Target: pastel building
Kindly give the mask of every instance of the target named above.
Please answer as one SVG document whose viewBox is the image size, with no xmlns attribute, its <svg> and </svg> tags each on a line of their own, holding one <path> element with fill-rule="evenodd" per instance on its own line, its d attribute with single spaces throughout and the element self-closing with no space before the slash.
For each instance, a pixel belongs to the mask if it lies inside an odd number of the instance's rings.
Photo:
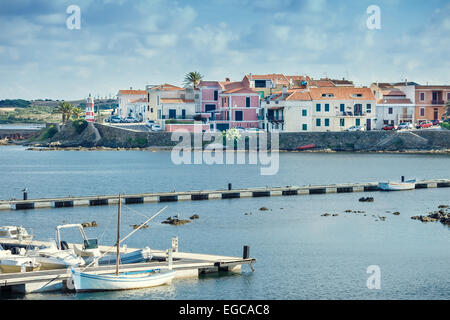
<svg viewBox="0 0 450 320">
<path fill-rule="evenodd" d="M 233 82 L 227 78 L 225 81 L 202 81 L 199 85 L 201 100 L 201 115 L 203 122 L 210 124 L 210 129 L 222 131 L 236 127 L 251 128 L 258 128 L 259 122 L 260 99 L 259 94 L 247 86 L 243 81 Z"/>
<path fill-rule="evenodd" d="M 427 120 L 427 121 L 436 120 L 441 120 L 448 116 L 447 111 L 446 105 L 450 100 L 450 85 L 416 85 L 415 88 L 415 107 L 416 121 Z"/>
<path fill-rule="evenodd" d="M 119 108 L 118 111 L 118 115 L 123 118 L 130 117 L 128 116 L 136 117 L 136 114 L 143 113 L 140 110 L 142 104 L 136 102 L 142 102 L 143 99 L 146 99 L 146 90 L 133 90 L 131 87 L 130 90 L 120 90 L 117 95 Z"/>
<path fill-rule="evenodd" d="M 382 129 L 384 126 L 389 125 L 397 126 L 401 123 L 415 123 L 415 106 L 413 102 L 408 98 L 404 92 L 400 90 L 395 88 L 391 88 L 383 91 L 381 91 L 380 99 L 377 99 L 376 108 L 377 119 L 376 126 L 377 129 Z"/>
<path fill-rule="evenodd" d="M 376 101 L 372 91 L 368 88 L 360 88 L 348 86 L 343 86 L 339 87 L 327 87 L 309 88 L 309 92 L 311 96 L 312 104 L 312 131 L 342 131 L 354 126 L 360 126 L 369 131 L 374 129 L 376 125 Z"/>
<path fill-rule="evenodd" d="M 147 106 L 147 120 L 151 120 L 160 124 L 165 130 L 170 131 L 176 130 L 177 126 L 181 126 L 192 129 L 190 126 L 194 124 L 194 118 L 200 113 L 200 90 L 191 88 L 183 88 L 168 84 L 161 84 L 163 85 L 149 86 L 148 85 L 146 90 L 148 103 Z M 169 123 L 170 127 L 166 127 Z"/>
</svg>

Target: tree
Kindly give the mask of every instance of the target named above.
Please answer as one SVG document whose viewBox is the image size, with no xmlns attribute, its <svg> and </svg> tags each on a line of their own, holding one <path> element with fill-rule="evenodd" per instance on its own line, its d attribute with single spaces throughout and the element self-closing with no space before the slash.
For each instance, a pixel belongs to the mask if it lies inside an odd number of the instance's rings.
<svg viewBox="0 0 450 320">
<path fill-rule="evenodd" d="M 54 113 L 58 113 L 62 114 L 62 121 L 63 123 L 67 122 L 70 118 L 71 115 L 74 108 L 75 107 L 71 104 L 67 102 L 60 102 L 56 108 L 54 109 Z"/>
<path fill-rule="evenodd" d="M 75 119 L 79 119 L 84 112 L 81 108 L 77 107 L 74 107 L 71 112 L 72 114 L 75 118 Z"/>
<path fill-rule="evenodd" d="M 203 78 L 203 74 L 202 76 L 199 72 L 193 71 L 195 72 L 190 72 L 185 75 L 184 83 L 185 87 L 190 87 L 197 88 L 198 84 L 199 85 Z"/>
</svg>

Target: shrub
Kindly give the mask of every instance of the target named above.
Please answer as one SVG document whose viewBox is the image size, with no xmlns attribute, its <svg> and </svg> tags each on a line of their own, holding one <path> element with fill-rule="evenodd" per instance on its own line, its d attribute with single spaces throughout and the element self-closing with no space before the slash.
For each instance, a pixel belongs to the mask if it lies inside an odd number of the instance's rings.
<svg viewBox="0 0 450 320">
<path fill-rule="evenodd" d="M 80 119 L 72 122 L 72 126 L 76 129 L 77 133 L 80 134 L 85 130 L 88 124 L 87 121 L 83 120 L 84 119 Z"/>
</svg>

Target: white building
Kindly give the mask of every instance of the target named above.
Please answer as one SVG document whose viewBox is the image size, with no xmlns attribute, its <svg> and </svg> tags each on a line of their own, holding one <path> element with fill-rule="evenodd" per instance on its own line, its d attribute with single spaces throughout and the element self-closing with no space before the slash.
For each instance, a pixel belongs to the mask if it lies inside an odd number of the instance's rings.
<svg viewBox="0 0 450 320">
<path fill-rule="evenodd" d="M 414 123 L 415 121 L 414 117 L 415 109 L 415 105 L 406 95 L 403 91 L 393 88 L 395 89 L 389 89 L 381 92 L 381 98 L 377 100 L 377 129 L 382 129 L 386 125 L 392 125 L 397 126 L 401 123 L 407 123 L 405 122 Z"/>
<path fill-rule="evenodd" d="M 143 102 L 147 97 L 147 92 L 144 90 L 135 90 L 129 89 L 131 90 L 120 90 L 117 95 L 119 108 L 118 111 L 118 115 L 123 118 L 130 116 L 136 117 L 135 115 L 143 114 L 141 109 Z"/>
</svg>

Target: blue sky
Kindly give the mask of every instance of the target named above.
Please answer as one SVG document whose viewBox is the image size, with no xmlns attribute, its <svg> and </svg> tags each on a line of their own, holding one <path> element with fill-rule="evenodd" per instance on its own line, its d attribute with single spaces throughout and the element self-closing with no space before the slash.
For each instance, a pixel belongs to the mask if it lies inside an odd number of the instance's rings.
<svg viewBox="0 0 450 320">
<path fill-rule="evenodd" d="M 185 72 L 200 71 L 206 80 L 241 79 L 247 73 L 259 74 L 264 73 L 305 74 L 317 78 L 326 76 L 336 78 L 348 77 L 358 85 L 368 85 L 375 81 L 400 81 L 406 79 L 423 84 L 449 84 L 450 56 L 450 2 L 437 0 L 421 1 L 392 0 L 388 1 L 306 0 L 177 0 L 0 0 L 0 99 L 25 98 L 79 99 L 90 94 L 104 96 L 115 95 L 119 89 L 144 88 L 148 84 L 170 83 L 181 86 Z M 379 5 L 381 12 L 381 30 L 369 30 L 365 24 L 369 16 L 365 11 L 369 5 Z M 81 10 L 81 29 L 69 30 L 66 26 L 68 5 L 78 5 Z"/>
</svg>

